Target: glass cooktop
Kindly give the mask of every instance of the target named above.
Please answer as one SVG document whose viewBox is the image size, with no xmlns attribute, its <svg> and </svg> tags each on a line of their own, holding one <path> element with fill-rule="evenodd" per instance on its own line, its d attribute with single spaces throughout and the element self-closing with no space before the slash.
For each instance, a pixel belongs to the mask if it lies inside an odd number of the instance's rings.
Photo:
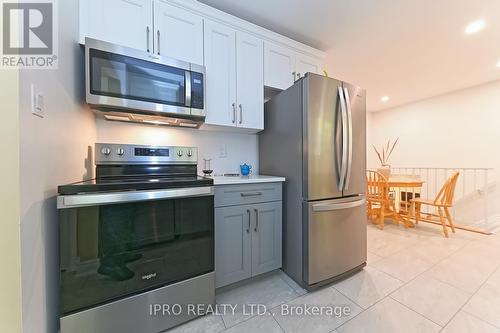
<svg viewBox="0 0 500 333">
<path fill-rule="evenodd" d="M 149 175 L 145 176 L 119 176 L 95 178 L 91 180 L 74 183 L 58 187 L 58 192 L 63 195 L 89 193 L 98 193 L 116 191 L 130 191 L 175 188 L 184 187 L 209 186 L 213 185 L 213 179 L 196 175 L 175 176 L 155 175 Z"/>
</svg>

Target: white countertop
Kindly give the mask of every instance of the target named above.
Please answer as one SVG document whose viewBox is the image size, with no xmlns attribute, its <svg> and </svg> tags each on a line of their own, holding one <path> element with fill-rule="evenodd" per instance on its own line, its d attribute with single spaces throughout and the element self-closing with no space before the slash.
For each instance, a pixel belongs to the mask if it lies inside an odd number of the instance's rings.
<svg viewBox="0 0 500 333">
<path fill-rule="evenodd" d="M 242 184 L 259 183 L 280 182 L 284 182 L 286 178 L 280 177 L 260 175 L 251 175 L 249 176 L 216 176 L 212 177 L 214 180 L 214 185 L 221 185 Z"/>
</svg>

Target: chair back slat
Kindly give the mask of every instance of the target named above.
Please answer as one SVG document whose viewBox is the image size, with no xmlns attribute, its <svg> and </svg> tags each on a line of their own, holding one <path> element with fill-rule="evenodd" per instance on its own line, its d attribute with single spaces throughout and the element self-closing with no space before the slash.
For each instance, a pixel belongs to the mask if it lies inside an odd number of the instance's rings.
<svg viewBox="0 0 500 333">
<path fill-rule="evenodd" d="M 458 178 L 460 173 L 456 171 L 453 175 L 448 178 L 439 192 L 434 201 L 434 204 L 441 205 L 452 205 L 456 186 Z"/>
<path fill-rule="evenodd" d="M 373 198 L 385 200 L 389 199 L 389 188 L 387 180 L 381 173 L 375 171 L 367 170 L 366 174 L 367 182 L 367 194 L 368 198 Z"/>
</svg>

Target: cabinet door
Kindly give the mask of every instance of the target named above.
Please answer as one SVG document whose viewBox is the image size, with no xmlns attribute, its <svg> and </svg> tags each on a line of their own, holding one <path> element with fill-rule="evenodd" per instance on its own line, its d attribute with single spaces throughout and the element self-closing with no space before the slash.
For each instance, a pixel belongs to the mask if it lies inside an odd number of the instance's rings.
<svg viewBox="0 0 500 333">
<path fill-rule="evenodd" d="M 285 90 L 293 84 L 295 78 L 294 74 L 295 58 L 294 52 L 290 49 L 268 42 L 264 42 L 264 85 L 270 87 Z"/>
<path fill-rule="evenodd" d="M 80 29 L 80 41 L 84 42 L 85 37 L 89 37 L 120 45 L 137 49 L 147 51 L 149 42 L 150 49 L 152 52 L 153 32 L 153 23 L 152 0 L 89 0 L 85 1 L 80 1 L 80 18 L 81 22 Z"/>
<path fill-rule="evenodd" d="M 252 275 L 256 275 L 282 267 L 282 201 L 253 205 L 255 220 L 252 232 Z"/>
<path fill-rule="evenodd" d="M 236 32 L 227 26 L 207 20 L 204 21 L 204 37 L 206 77 L 206 124 L 229 126 L 236 126 Z"/>
<path fill-rule="evenodd" d="M 203 21 L 202 17 L 180 8 L 166 3 L 161 0 L 154 0 L 154 7 L 155 26 L 154 37 L 154 46 L 156 54 L 163 55 L 176 59 L 192 63 L 203 65 Z"/>
<path fill-rule="evenodd" d="M 309 72 L 317 74 L 321 74 L 322 68 L 321 62 L 319 59 L 309 56 L 302 54 L 297 53 L 296 56 L 295 67 L 296 75 L 297 75 L 296 79 L 302 78 L 305 74 Z"/>
<path fill-rule="evenodd" d="M 252 212 L 250 206 L 232 206 L 234 207 L 215 208 L 215 263 L 216 287 L 220 287 L 251 277 L 251 227 Z"/>
<path fill-rule="evenodd" d="M 243 128 L 257 129 L 261 130 L 264 129 L 264 105 L 263 52 L 263 40 L 242 32 L 237 32 L 237 78 L 238 122 L 237 126 Z"/>
</svg>

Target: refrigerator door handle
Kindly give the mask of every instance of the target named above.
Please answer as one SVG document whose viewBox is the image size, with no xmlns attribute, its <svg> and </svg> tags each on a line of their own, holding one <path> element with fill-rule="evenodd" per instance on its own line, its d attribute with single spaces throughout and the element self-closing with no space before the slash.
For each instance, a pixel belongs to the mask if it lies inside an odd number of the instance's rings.
<svg viewBox="0 0 500 333">
<path fill-rule="evenodd" d="M 345 98 L 343 88 L 338 86 L 338 92 L 340 101 L 340 105 L 342 125 L 342 158 L 339 164 L 340 164 L 339 187 L 339 191 L 343 191 L 345 188 L 345 184 L 347 169 L 347 155 L 348 133 L 347 115 Z"/>
<path fill-rule="evenodd" d="M 351 176 L 351 172 L 353 153 L 353 132 L 352 113 L 351 102 L 349 94 L 348 89 L 344 87 L 344 93 L 347 112 L 347 116 L 348 138 L 348 145 L 347 152 L 348 150 L 347 167 L 344 190 L 348 190 Z"/>
<path fill-rule="evenodd" d="M 335 203 L 322 203 L 314 204 L 312 207 L 313 212 L 320 212 L 331 211 L 348 209 L 357 207 L 361 206 L 366 203 L 366 198 L 363 198 L 363 199 L 351 202 Z"/>
</svg>

